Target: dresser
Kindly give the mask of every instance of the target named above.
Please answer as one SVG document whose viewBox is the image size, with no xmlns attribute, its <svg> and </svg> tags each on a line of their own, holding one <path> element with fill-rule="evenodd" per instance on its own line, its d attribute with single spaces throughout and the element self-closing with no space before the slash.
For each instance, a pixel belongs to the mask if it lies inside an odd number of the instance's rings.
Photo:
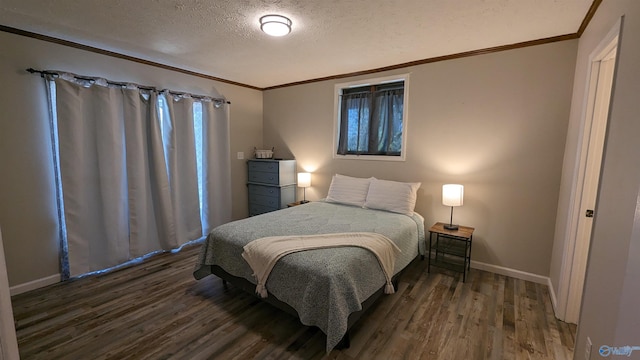
<svg viewBox="0 0 640 360">
<path fill-rule="evenodd" d="M 268 212 L 286 208 L 288 204 L 295 201 L 296 193 L 296 160 L 251 159 L 247 161 L 248 167 L 248 182 L 249 216 L 253 216 Z"/>
</svg>

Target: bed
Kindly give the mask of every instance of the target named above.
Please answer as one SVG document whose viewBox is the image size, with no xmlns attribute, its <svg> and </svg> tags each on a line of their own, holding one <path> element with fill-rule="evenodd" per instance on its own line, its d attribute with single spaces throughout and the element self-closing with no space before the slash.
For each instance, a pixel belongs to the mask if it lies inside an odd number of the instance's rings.
<svg viewBox="0 0 640 360">
<path fill-rule="evenodd" d="M 228 223 L 215 228 L 208 236 L 201 250 L 194 274 L 196 280 L 214 274 L 251 292 L 255 292 L 255 279 L 249 266 L 242 257 L 243 246 L 256 239 L 269 236 L 326 234 L 350 232 L 373 232 L 384 235 L 393 241 L 402 251 L 395 261 L 393 273 L 396 277 L 410 262 L 424 252 L 424 219 L 417 213 L 406 214 L 328 201 L 317 201 Z M 359 247 L 339 247 L 303 251 L 287 255 L 277 262 L 266 282 L 268 296 L 265 300 L 298 317 L 303 324 L 320 328 L 327 336 L 326 348 L 327 352 L 334 348 L 345 337 L 348 329 L 375 299 L 382 294 L 386 279 L 375 256 L 367 250 Z"/>
</svg>

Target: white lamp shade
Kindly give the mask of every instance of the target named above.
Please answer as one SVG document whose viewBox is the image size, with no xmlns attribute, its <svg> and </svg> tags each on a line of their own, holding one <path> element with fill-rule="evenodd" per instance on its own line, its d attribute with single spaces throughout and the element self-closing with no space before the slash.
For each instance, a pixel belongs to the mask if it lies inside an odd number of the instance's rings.
<svg viewBox="0 0 640 360">
<path fill-rule="evenodd" d="M 283 16 L 279 15 L 266 15 L 260 18 L 260 22 L 262 31 L 271 36 L 275 36 L 277 37 L 286 35 L 290 33 L 292 24 L 291 20 Z"/>
<path fill-rule="evenodd" d="M 311 186 L 311 174 L 307 172 L 301 172 L 297 174 L 297 186 L 299 187 L 306 188 Z"/>
<path fill-rule="evenodd" d="M 448 206 L 463 206 L 463 195 L 464 189 L 463 185 L 457 184 L 444 184 L 442 191 L 442 201 L 443 205 Z"/>
</svg>

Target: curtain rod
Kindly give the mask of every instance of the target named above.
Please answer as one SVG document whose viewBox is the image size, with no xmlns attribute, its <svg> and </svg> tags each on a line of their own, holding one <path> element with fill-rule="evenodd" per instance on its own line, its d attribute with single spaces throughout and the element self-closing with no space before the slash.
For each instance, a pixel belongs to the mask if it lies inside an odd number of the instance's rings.
<svg viewBox="0 0 640 360">
<path fill-rule="evenodd" d="M 401 90 L 403 90 L 403 88 L 390 88 L 392 89 L 388 89 L 369 91 L 348 91 L 342 94 L 339 94 L 340 97 L 345 96 L 356 95 L 371 94 L 376 93 L 391 92 L 395 92 Z M 345 90 L 344 88 L 343 91 Z"/>
<path fill-rule="evenodd" d="M 153 91 L 158 92 L 167 92 L 174 95 L 185 96 L 185 95 L 196 99 L 210 99 L 217 102 L 223 102 L 227 104 L 231 104 L 231 102 L 223 98 L 215 98 L 208 96 L 193 94 L 185 92 L 181 92 L 173 91 L 168 89 L 164 89 L 160 90 L 152 86 L 148 86 L 130 83 L 121 82 L 117 82 L 105 79 L 108 85 L 112 85 L 124 87 L 128 85 L 134 85 L 141 89 Z M 40 70 L 29 68 L 25 70 L 32 74 L 38 73 L 42 78 L 46 75 L 56 76 L 60 76 L 60 74 L 64 72 L 56 71 L 44 70 Z M 99 78 L 81 76 L 70 73 L 67 74 L 72 75 L 75 79 L 89 81 L 94 81 Z"/>
</svg>

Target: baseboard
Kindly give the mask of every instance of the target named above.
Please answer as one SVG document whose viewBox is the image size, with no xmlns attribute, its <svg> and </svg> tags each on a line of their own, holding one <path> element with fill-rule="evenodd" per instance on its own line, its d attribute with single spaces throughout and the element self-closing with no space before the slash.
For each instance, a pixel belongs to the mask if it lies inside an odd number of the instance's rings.
<svg viewBox="0 0 640 360">
<path fill-rule="evenodd" d="M 10 292 L 11 296 L 17 295 L 23 293 L 43 287 L 57 283 L 61 281 L 61 274 L 56 274 L 47 277 L 35 280 L 25 283 L 10 287 Z"/>
<path fill-rule="evenodd" d="M 553 285 L 550 278 L 548 278 L 548 283 L 547 283 L 551 301 L 554 313 L 554 315 L 558 318 L 557 313 L 558 315 L 557 306 L 557 299 Z"/>
<path fill-rule="evenodd" d="M 471 260 L 471 267 L 477 269 L 492 272 L 494 273 L 532 282 L 545 285 L 549 285 L 550 281 L 548 277 L 530 273 L 518 270 L 495 265 L 480 262 Z"/>
</svg>

